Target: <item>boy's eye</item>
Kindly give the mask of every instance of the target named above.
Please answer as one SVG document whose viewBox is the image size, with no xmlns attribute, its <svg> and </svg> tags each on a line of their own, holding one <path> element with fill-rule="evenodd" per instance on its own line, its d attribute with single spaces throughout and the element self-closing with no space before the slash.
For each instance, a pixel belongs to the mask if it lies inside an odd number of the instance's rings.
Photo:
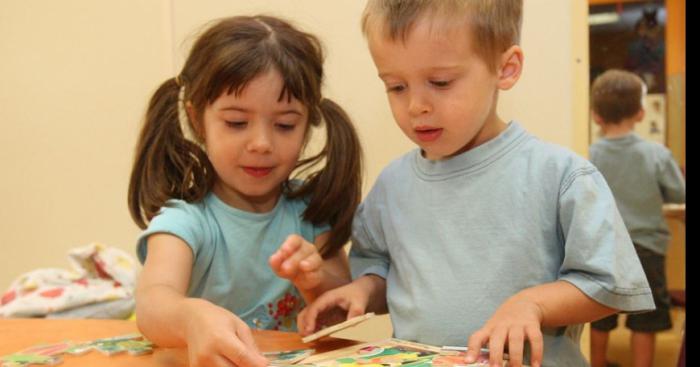
<svg viewBox="0 0 700 367">
<path fill-rule="evenodd" d="M 434 86 L 441 88 L 442 88 L 446 87 L 450 85 L 451 81 L 447 80 L 431 80 L 430 83 L 431 84 Z"/>
<path fill-rule="evenodd" d="M 225 121 L 226 125 L 232 128 L 244 128 L 247 124 L 247 122 L 245 121 Z"/>
<path fill-rule="evenodd" d="M 400 92 L 404 90 L 405 88 L 405 86 L 401 85 L 387 85 L 386 88 L 387 92 Z"/>
</svg>

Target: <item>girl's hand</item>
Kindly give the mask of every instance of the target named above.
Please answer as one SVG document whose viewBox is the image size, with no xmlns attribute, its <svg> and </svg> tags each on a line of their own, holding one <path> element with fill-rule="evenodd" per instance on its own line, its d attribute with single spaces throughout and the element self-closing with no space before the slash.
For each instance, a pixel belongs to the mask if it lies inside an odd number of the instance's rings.
<svg viewBox="0 0 700 367">
<path fill-rule="evenodd" d="M 298 235 L 290 235 L 279 248 L 269 259 L 269 265 L 277 276 L 290 280 L 300 291 L 307 291 L 316 288 L 321 284 L 322 278 L 322 270 L 323 260 L 317 251 L 316 246 L 310 243 Z"/>
<path fill-rule="evenodd" d="M 493 316 L 489 319 L 483 327 L 470 336 L 467 347 L 466 363 L 474 363 L 482 346 L 487 343 L 490 355 L 490 366 L 502 366 L 504 349 L 507 345 L 509 357 L 509 366 L 522 367 L 524 345 L 526 340 L 530 342 L 531 352 L 531 367 L 540 367 L 543 356 L 543 339 L 541 331 L 541 325 L 543 317 L 541 308 L 534 302 L 520 299 L 516 296 L 509 299 L 497 309 Z"/>
<path fill-rule="evenodd" d="M 266 367 L 268 363 L 267 359 L 260 353 L 255 343 L 250 329 L 245 322 L 227 310 L 202 299 L 191 298 L 185 301 L 186 314 L 190 315 L 185 321 L 185 330 L 189 361 L 189 365 L 195 367 L 225 367 L 235 366 L 242 367 Z"/>
</svg>

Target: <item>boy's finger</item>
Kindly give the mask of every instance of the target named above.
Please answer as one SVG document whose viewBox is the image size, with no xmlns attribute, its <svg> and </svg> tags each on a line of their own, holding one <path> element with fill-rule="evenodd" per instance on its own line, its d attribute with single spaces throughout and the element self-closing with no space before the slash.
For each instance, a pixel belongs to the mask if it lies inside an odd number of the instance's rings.
<svg viewBox="0 0 700 367">
<path fill-rule="evenodd" d="M 304 322 L 304 329 L 302 335 L 307 335 L 312 333 L 315 331 L 318 315 L 323 312 L 335 306 L 340 304 L 342 298 L 331 291 L 323 294 L 305 309 Z"/>
<path fill-rule="evenodd" d="M 465 359 L 465 363 L 475 363 L 482 347 L 488 339 L 488 335 L 482 330 L 478 330 L 478 331 L 471 335 L 468 341 L 466 354 Z"/>
<path fill-rule="evenodd" d="M 518 367 L 522 366 L 523 355 L 524 337 L 524 331 L 518 328 L 509 331 L 508 336 L 508 344 L 509 366 Z"/>
<path fill-rule="evenodd" d="M 531 367 L 540 367 L 543 359 L 543 338 L 541 330 L 538 326 L 527 327 L 525 331 L 527 338 L 530 344 L 531 353 L 530 362 Z"/>
<path fill-rule="evenodd" d="M 504 328 L 497 328 L 492 330 L 491 334 L 489 338 L 489 358 L 491 366 L 503 366 L 503 351 L 507 334 L 507 330 Z"/>
</svg>

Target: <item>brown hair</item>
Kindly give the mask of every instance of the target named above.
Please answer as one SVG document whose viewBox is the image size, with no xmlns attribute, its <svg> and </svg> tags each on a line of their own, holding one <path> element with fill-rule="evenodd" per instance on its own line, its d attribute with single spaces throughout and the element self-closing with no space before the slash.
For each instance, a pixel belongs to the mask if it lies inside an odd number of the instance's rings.
<svg viewBox="0 0 700 367">
<path fill-rule="evenodd" d="M 417 20 L 424 16 L 452 21 L 466 21 L 474 37 L 474 52 L 486 62 L 492 72 L 496 70 L 498 63 L 498 56 L 510 47 L 519 43 L 521 29 L 523 0 L 369 0 L 365 8 L 361 22 L 362 31 L 367 37 L 373 29 L 382 32 L 393 41 L 398 39 L 405 40 Z"/>
<path fill-rule="evenodd" d="M 591 89 L 591 106 L 593 111 L 607 124 L 617 124 L 628 118 L 635 116 L 642 108 L 642 99 L 645 92 L 645 85 L 641 78 L 634 73 L 622 70 L 615 69 L 611 69 L 598 76 L 593 83 Z"/>
<path fill-rule="evenodd" d="M 301 185 L 292 187 L 286 181 L 284 194 L 292 198 L 302 197 L 310 202 L 304 212 L 304 219 L 315 224 L 329 223 L 331 227 L 329 241 L 319 250 L 324 257 L 336 251 L 346 243 L 350 236 L 352 219 L 361 197 L 362 171 L 360 142 L 350 119 L 340 106 L 321 95 L 324 56 L 320 41 L 314 36 L 296 29 L 286 21 L 271 16 L 237 16 L 220 20 L 208 28 L 196 41 L 179 76 L 165 81 L 156 91 L 150 101 L 136 149 L 136 156 L 131 175 L 128 194 L 128 202 L 131 216 L 139 227 L 144 228 L 169 199 L 180 199 L 190 202 L 200 201 L 212 189 L 216 174 L 206 154 L 200 147 L 202 130 L 196 121 L 201 121 L 204 109 L 223 93 L 240 93 L 254 77 L 273 69 L 280 71 L 284 85 L 279 98 L 296 98 L 309 109 L 309 126 L 318 126 L 324 120 L 326 129 L 326 144 L 317 155 L 298 161 L 296 174 L 305 173 L 307 177 Z M 181 90 L 185 94 L 180 96 L 193 109 L 194 119 L 190 121 L 195 141 L 186 138 L 180 126 L 178 100 Z M 325 160 L 325 166 L 315 171 L 311 170 Z"/>
</svg>

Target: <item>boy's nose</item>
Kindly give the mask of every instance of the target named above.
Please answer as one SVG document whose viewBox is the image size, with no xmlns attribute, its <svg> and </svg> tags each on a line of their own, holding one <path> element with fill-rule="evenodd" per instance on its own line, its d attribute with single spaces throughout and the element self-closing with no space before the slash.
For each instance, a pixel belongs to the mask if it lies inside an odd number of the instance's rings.
<svg viewBox="0 0 700 367">
<path fill-rule="evenodd" d="M 409 104 L 408 109 L 409 114 L 413 116 L 417 116 L 431 111 L 431 107 L 429 102 L 426 97 L 422 93 L 418 92 L 412 92 L 410 96 Z"/>
</svg>

